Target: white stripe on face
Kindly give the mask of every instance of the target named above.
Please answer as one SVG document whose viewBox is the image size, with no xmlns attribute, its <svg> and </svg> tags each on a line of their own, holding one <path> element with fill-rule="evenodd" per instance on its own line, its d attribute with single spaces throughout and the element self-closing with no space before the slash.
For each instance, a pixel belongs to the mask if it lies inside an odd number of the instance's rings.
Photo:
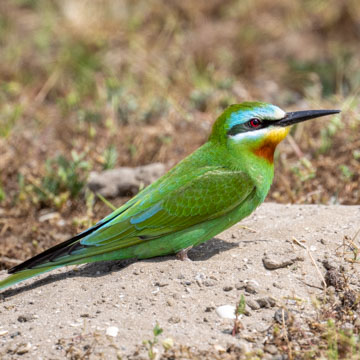
<svg viewBox="0 0 360 360">
<path fill-rule="evenodd" d="M 257 139 L 262 138 L 270 131 L 271 131 L 271 127 L 267 127 L 262 129 L 251 131 L 246 132 L 235 134 L 237 135 L 231 135 L 228 137 L 236 142 L 240 142 L 245 139 L 249 139 L 253 140 Z"/>
</svg>

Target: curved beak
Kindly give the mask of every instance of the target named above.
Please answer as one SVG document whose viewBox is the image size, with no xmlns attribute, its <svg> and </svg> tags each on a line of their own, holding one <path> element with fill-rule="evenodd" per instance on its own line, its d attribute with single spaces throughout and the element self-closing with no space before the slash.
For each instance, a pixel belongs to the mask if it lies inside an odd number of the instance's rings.
<svg viewBox="0 0 360 360">
<path fill-rule="evenodd" d="M 319 117 L 340 113 L 340 110 L 307 110 L 305 111 L 288 112 L 285 117 L 277 122 L 276 125 L 284 127 L 292 125 L 301 122 Z"/>
</svg>

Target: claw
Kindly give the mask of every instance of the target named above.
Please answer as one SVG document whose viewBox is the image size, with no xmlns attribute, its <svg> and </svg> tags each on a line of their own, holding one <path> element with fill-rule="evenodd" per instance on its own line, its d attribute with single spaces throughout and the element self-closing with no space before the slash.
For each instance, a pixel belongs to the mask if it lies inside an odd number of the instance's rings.
<svg viewBox="0 0 360 360">
<path fill-rule="evenodd" d="M 192 249 L 193 246 L 190 246 L 188 247 L 184 249 L 183 249 L 177 253 L 176 252 L 176 256 L 179 260 L 184 261 L 190 261 L 191 263 L 191 259 L 188 258 L 187 254 L 190 249 Z"/>
</svg>

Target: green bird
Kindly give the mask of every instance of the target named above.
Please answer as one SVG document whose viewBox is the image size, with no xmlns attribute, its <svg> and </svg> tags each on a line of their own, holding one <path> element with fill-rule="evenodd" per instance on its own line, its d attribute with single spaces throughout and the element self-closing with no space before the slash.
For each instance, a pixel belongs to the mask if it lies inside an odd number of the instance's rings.
<svg viewBox="0 0 360 360">
<path fill-rule="evenodd" d="M 276 146 L 287 136 L 291 125 L 313 118 L 339 113 L 339 110 L 317 110 L 290 112 L 285 112 L 275 105 L 259 102 L 246 102 L 229 106 L 214 123 L 211 134 L 207 142 L 186 158 L 180 162 L 161 178 L 140 192 L 133 198 L 89 229 L 31 258 L 9 270 L 10 276 L 0 282 L 0 290 L 39 274 L 64 266 L 108 260 L 116 260 L 132 258 L 142 259 L 171 254 L 178 254 L 181 258 L 186 259 L 186 253 L 192 247 L 208 240 L 248 216 L 264 201 L 273 179 L 274 171 L 273 157 Z"/>
</svg>

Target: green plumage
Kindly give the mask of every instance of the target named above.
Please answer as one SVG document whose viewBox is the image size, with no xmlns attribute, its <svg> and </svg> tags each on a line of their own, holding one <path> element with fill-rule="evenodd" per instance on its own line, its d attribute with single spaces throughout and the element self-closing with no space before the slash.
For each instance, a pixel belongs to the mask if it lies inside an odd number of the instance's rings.
<svg viewBox="0 0 360 360">
<path fill-rule="evenodd" d="M 229 107 L 215 122 L 209 141 L 177 165 L 162 177 L 142 191 L 125 204 L 102 220 L 93 227 L 65 242 L 53 247 L 9 270 L 10 276 L 0 283 L 0 290 L 26 279 L 62 266 L 106 260 L 133 258 L 141 259 L 176 253 L 186 248 L 202 243 L 231 226 L 250 214 L 265 198 L 273 178 L 273 164 L 265 159 L 254 154 L 254 146 L 257 147 L 265 137 L 264 133 L 254 136 L 250 134 L 245 140 L 227 135 L 229 127 L 243 128 L 252 117 L 261 117 L 277 121 L 277 116 L 286 114 L 273 105 L 262 103 L 244 103 Z"/>
</svg>

